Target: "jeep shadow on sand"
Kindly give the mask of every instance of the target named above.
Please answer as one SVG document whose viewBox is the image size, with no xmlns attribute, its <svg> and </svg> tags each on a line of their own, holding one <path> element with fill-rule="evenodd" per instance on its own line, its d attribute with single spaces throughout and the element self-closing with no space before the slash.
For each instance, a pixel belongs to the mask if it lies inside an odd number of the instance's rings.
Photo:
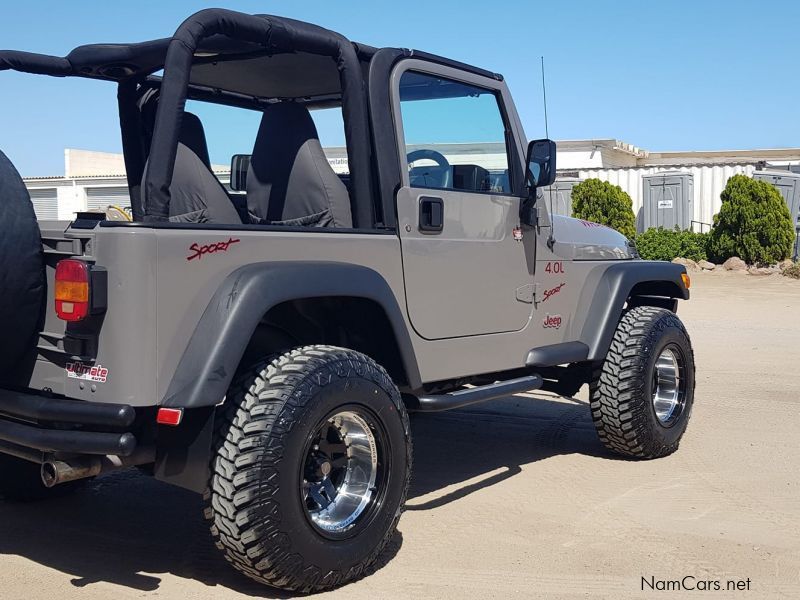
<svg viewBox="0 0 800 600">
<path fill-rule="evenodd" d="M 569 396 L 589 382 L 591 415 L 602 444 L 625 457 L 657 458 L 675 451 L 689 419 L 694 393 L 694 359 L 688 335 L 675 313 L 679 299 L 689 299 L 689 279 L 681 266 L 640 260 L 633 244 L 615 230 L 550 213 L 536 192 L 555 180 L 555 144 L 549 140 L 527 141 L 509 91 L 501 75 L 423 52 L 361 45 L 317 26 L 277 17 L 208 9 L 187 18 L 171 38 L 140 43 L 79 46 L 64 58 L 12 51 L 0 51 L 0 69 L 105 80 L 117 83 L 121 134 L 134 221 L 112 221 L 84 212 L 71 222 L 36 221 L 28 193 L 13 165 L 0 154 L 0 313 L 9 317 L 0 351 L 0 492 L 6 499 L 29 500 L 63 494 L 103 473 L 136 465 L 157 479 L 200 493 L 214 542 L 232 565 L 256 581 L 293 591 L 316 592 L 351 581 L 367 573 L 396 530 L 409 487 L 412 453 L 408 411 L 443 411 L 541 388 Z M 250 153 L 233 157 L 230 190 L 221 184 L 212 170 L 203 124 L 186 102 L 242 108 L 260 119 Z M 346 143 L 348 174 L 336 173 L 322 150 L 312 112 L 340 108 Z"/>
</svg>

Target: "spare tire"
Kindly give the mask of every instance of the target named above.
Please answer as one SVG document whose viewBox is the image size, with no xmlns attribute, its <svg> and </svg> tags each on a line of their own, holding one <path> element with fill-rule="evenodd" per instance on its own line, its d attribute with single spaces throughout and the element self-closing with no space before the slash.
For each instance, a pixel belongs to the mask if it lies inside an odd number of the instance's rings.
<svg viewBox="0 0 800 600">
<path fill-rule="evenodd" d="M 15 382 L 21 378 L 20 368 L 24 361 L 28 363 L 35 357 L 34 353 L 46 298 L 46 283 L 40 230 L 29 194 L 17 170 L 4 153 L 0 150 L 0 313 L 4 322 L 0 347 L 0 382 Z"/>
</svg>

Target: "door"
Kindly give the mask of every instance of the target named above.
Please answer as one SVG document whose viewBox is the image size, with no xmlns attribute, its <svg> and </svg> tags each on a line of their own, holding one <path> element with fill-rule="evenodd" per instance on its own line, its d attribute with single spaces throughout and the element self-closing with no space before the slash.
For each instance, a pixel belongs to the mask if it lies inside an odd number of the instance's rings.
<svg viewBox="0 0 800 600">
<path fill-rule="evenodd" d="M 654 208 L 656 212 L 656 224 L 657 226 L 672 230 L 678 225 L 677 213 L 680 209 L 680 185 L 670 184 L 666 179 L 662 179 L 658 187 L 655 199 Z"/>
<path fill-rule="evenodd" d="M 691 204 L 692 200 L 692 191 L 690 187 L 691 180 L 691 176 L 680 175 L 682 176 L 669 176 L 664 178 L 664 187 L 663 202 L 665 206 L 662 218 L 665 228 L 673 229 L 677 227 L 681 229 L 688 229 L 693 213 Z"/>
<path fill-rule="evenodd" d="M 542 196 L 545 203 L 552 208 L 552 214 L 572 217 L 572 189 L 580 182 L 576 180 L 559 180 L 558 178 L 554 184 L 542 190 Z"/>
<path fill-rule="evenodd" d="M 658 175 L 645 179 L 645 209 L 646 213 L 645 228 L 660 227 L 671 230 L 677 228 L 688 229 L 693 212 L 691 204 L 692 200 L 691 178 L 684 175 Z"/>
<path fill-rule="evenodd" d="M 776 175 L 765 179 L 776 187 L 786 202 L 794 221 L 797 219 L 798 210 L 800 201 L 800 190 L 797 189 L 800 182 L 800 178 L 796 176 L 780 176 Z"/>
<path fill-rule="evenodd" d="M 534 229 L 518 230 L 520 198 L 511 194 L 515 183 L 510 176 L 508 140 L 514 141 L 502 109 L 502 95 L 493 80 L 420 61 L 403 61 L 392 75 L 395 117 L 402 165 L 403 183 L 396 197 L 408 310 L 413 327 L 423 338 L 436 339 L 515 331 L 526 327 L 531 314 L 535 240 Z"/>
</svg>

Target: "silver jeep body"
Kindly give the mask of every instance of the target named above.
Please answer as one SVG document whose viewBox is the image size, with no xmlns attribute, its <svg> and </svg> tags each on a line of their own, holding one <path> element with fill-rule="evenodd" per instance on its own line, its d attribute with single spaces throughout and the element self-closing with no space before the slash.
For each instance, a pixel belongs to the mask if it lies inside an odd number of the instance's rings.
<svg viewBox="0 0 800 600">
<path fill-rule="evenodd" d="M 433 390 L 452 390 L 474 381 L 493 381 L 573 364 L 590 364 L 603 359 L 623 309 L 632 304 L 652 304 L 676 310 L 677 299 L 688 299 L 681 266 L 641 261 L 630 243 L 619 232 L 593 223 L 549 214 L 546 198 L 537 200 L 537 222 L 520 223 L 520 205 L 528 195 L 523 180 L 527 139 L 506 83 L 499 75 L 412 50 L 358 48 L 367 73 L 364 84 L 371 131 L 369 141 L 376 174 L 371 190 L 375 206 L 383 206 L 383 220 L 344 229 L 308 228 L 273 225 L 224 225 L 181 223 L 146 219 L 126 224 L 82 218 L 72 222 L 41 222 L 49 292 L 35 363 L 22 385 L 30 393 L 135 407 L 209 408 L 224 402 L 226 390 L 236 370 L 248 357 L 282 349 L 275 337 L 283 329 L 302 342 L 331 343 L 345 341 L 384 364 L 403 393 L 419 397 Z M 408 70 L 476 86 L 493 92 L 504 115 L 513 188 L 507 192 L 430 188 L 411 185 L 399 93 L 399 80 Z M 66 324 L 53 313 L 53 272 L 58 260 L 73 256 L 107 273 L 105 312 L 89 329 Z M 443 222 L 439 232 L 426 231 L 420 222 L 421 205 L 432 198 L 442 206 Z M 323 314 L 330 328 L 301 331 L 286 315 L 316 324 Z M 159 192 L 149 179 L 141 188 L 144 199 Z M 169 153 L 156 133 L 153 152 Z M 358 315 L 364 316 L 355 335 L 347 332 Z M 100 368 L 104 376 L 92 376 L 91 368 Z M 193 484 L 177 483 L 199 489 L 200 475 Z"/>
</svg>

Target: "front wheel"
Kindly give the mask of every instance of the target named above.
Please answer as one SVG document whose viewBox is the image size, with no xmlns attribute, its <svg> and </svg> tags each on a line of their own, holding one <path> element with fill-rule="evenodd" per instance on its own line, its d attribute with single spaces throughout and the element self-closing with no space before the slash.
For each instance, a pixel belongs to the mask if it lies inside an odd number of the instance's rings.
<svg viewBox="0 0 800 600">
<path fill-rule="evenodd" d="M 661 457 L 670 454 L 676 450 L 688 424 L 694 399 L 695 375 L 694 355 L 687 332 L 678 317 L 672 312 L 661 308 L 640 306 L 626 312 L 619 323 L 606 358 L 594 375 L 590 388 L 590 401 L 593 420 L 601 442 L 609 449 L 621 455 L 645 459 Z"/>
<path fill-rule="evenodd" d="M 294 350 L 241 374 L 232 385 L 220 415 L 206 511 L 216 543 L 233 566 L 257 581 L 292 591 L 317 592 L 357 579 L 374 562 L 394 533 L 407 492 L 411 469 L 411 444 L 408 418 L 399 393 L 386 372 L 368 357 L 350 350 L 327 346 L 308 346 Z"/>
</svg>

